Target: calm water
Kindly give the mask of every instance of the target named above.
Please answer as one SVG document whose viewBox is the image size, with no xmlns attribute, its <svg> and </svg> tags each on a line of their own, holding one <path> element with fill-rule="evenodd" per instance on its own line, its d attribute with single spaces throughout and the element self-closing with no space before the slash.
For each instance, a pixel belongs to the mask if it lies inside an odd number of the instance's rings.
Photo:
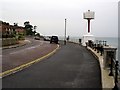
<svg viewBox="0 0 120 90">
<path fill-rule="evenodd" d="M 118 38 L 114 37 L 96 37 L 96 40 L 103 40 L 107 41 L 107 44 L 115 47 L 118 48 Z"/>
<path fill-rule="evenodd" d="M 107 41 L 107 44 L 117 48 L 117 53 L 116 51 L 117 56 L 116 54 L 116 59 L 118 59 L 120 63 L 120 59 L 117 58 L 119 58 L 118 55 L 118 38 L 114 37 L 96 37 L 96 40 L 103 40 Z"/>
</svg>

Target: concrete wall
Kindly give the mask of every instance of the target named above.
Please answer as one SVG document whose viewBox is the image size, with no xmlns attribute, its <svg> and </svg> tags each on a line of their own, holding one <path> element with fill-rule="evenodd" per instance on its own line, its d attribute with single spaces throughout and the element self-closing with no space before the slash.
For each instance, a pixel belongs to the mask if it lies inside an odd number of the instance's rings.
<svg viewBox="0 0 120 90">
<path fill-rule="evenodd" d="M 19 41 L 14 38 L 2 38 L 2 46 L 4 46 L 13 45 L 19 43 L 17 42 Z"/>
</svg>

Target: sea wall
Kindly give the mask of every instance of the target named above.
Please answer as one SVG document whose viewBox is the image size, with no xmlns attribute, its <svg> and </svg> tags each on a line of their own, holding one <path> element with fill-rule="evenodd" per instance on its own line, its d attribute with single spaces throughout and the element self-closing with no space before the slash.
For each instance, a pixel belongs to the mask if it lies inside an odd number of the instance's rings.
<svg viewBox="0 0 120 90">
<path fill-rule="evenodd" d="M 110 89 L 114 88 L 114 84 L 115 86 L 114 82 L 114 78 L 111 76 L 109 76 L 109 70 L 108 69 L 104 69 L 103 62 L 103 56 L 100 55 L 100 53 L 98 53 L 89 47 L 86 48 L 98 59 L 96 60 L 99 60 L 101 71 L 101 77 L 102 81 L 101 79 L 102 83 L 102 88 L 112 88 Z"/>
</svg>

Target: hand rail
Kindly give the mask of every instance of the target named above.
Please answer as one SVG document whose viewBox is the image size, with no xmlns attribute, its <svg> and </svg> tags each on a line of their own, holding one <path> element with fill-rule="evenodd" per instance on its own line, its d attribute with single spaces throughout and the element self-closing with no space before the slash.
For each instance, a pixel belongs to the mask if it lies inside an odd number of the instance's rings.
<svg viewBox="0 0 120 90">
<path fill-rule="evenodd" d="M 120 65 L 118 60 L 116 60 L 111 57 L 111 65 L 110 74 L 108 75 L 112 75 L 114 78 L 114 82 L 115 84 L 114 89 L 117 90 L 118 90 L 118 85 L 117 87 L 118 81 L 118 77 L 120 70 L 119 65 Z M 114 75 L 113 73 L 113 67 L 115 71 Z M 114 67 L 113 65 L 114 63 Z"/>
<path fill-rule="evenodd" d="M 109 76 L 113 76 L 115 85 L 114 88 L 116 90 L 118 90 L 118 85 L 117 87 L 118 83 L 118 78 L 119 80 L 118 76 L 120 75 L 120 63 L 117 59 L 116 61 L 113 51 L 110 51 L 112 52 L 108 51 L 111 52 L 109 54 L 108 56 L 110 63 L 107 64 L 110 64 L 110 71 Z M 104 53 L 104 46 L 107 46 L 106 41 L 103 41 L 103 45 L 100 40 L 100 42 L 98 41 L 95 43 L 91 41 L 90 40 L 87 44 L 86 42 L 86 46 L 88 46 L 94 50 L 98 52 L 96 53 L 101 53 L 101 57 Z"/>
</svg>

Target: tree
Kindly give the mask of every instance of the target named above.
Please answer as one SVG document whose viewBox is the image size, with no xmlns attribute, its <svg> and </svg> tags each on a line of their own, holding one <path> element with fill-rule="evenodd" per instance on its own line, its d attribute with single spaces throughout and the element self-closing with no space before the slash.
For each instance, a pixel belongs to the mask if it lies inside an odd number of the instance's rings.
<svg viewBox="0 0 120 90">
<path fill-rule="evenodd" d="M 31 22 L 28 21 L 24 22 L 24 26 L 30 25 L 30 23 Z"/>
<path fill-rule="evenodd" d="M 40 37 L 40 33 L 37 33 L 36 36 Z"/>
<path fill-rule="evenodd" d="M 32 30 L 33 30 L 33 26 L 29 24 L 31 23 L 29 21 L 25 21 L 27 22 L 24 22 L 25 30 L 26 28 L 26 35 L 33 35 L 34 34 Z"/>
<path fill-rule="evenodd" d="M 36 30 L 37 26 L 34 26 L 34 30 Z"/>
<path fill-rule="evenodd" d="M 34 32 L 33 30 L 34 36 L 37 32 L 36 31 L 37 26 L 34 26 Z"/>
<path fill-rule="evenodd" d="M 18 23 L 14 23 L 14 26 L 18 26 Z"/>
</svg>

